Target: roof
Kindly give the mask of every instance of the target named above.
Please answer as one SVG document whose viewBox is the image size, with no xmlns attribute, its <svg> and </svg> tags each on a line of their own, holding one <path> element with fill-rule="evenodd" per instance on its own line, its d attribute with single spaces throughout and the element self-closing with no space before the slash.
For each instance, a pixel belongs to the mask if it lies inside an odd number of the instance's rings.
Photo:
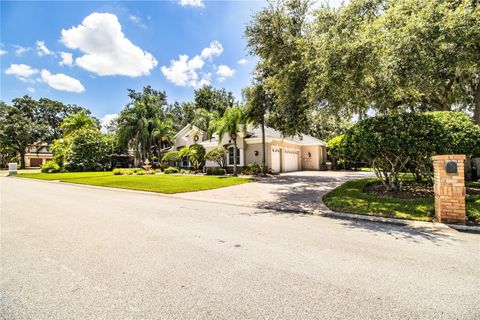
<svg viewBox="0 0 480 320">
<path fill-rule="evenodd" d="M 314 144 L 322 145 L 326 145 L 325 141 L 320 140 L 309 135 L 302 134 L 297 136 L 289 137 L 285 137 L 278 131 L 270 127 L 265 126 L 265 137 L 268 138 L 275 139 L 288 140 L 301 145 L 316 145 Z M 262 131 L 260 126 L 255 127 L 247 129 L 248 134 L 247 137 L 250 138 L 262 138 Z"/>
</svg>

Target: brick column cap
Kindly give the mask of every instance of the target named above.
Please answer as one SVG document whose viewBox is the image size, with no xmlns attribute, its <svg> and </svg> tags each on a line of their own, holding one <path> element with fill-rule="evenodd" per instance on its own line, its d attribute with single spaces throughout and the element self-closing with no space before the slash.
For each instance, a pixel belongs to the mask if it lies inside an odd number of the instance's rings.
<svg viewBox="0 0 480 320">
<path fill-rule="evenodd" d="M 437 155 L 432 157 L 433 162 L 434 161 L 447 160 L 464 160 L 466 159 L 466 155 L 462 155 L 458 154 L 459 155 Z"/>
</svg>

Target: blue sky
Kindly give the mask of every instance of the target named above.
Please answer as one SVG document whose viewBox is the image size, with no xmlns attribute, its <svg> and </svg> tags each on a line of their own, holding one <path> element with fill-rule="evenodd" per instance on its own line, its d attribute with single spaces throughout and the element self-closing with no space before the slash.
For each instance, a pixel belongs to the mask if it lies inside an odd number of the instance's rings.
<svg viewBox="0 0 480 320">
<path fill-rule="evenodd" d="M 68 103 L 74 103 L 88 108 L 98 117 L 118 113 L 128 101 L 127 88 L 140 90 L 145 84 L 166 91 L 169 102 L 192 100 L 194 89 L 206 83 L 232 91 L 239 99 L 242 88 L 250 84 L 255 57 L 249 56 L 245 48 L 244 29 L 252 14 L 266 4 L 260 1 L 228 1 L 172 0 L 167 1 L 83 2 L 55 1 L 37 2 L 1 1 L 1 100 L 8 102 L 13 98 L 28 94 L 36 98 L 46 97 Z"/>
</svg>

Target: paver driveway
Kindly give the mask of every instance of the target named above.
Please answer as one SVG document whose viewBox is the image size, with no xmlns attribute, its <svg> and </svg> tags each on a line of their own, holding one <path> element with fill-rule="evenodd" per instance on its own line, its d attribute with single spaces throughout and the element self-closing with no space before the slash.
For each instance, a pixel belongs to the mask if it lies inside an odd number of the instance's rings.
<svg viewBox="0 0 480 320">
<path fill-rule="evenodd" d="M 236 205 L 270 209 L 300 211 L 310 211 L 325 208 L 321 200 L 324 194 L 346 181 L 352 179 L 365 178 L 375 176 L 370 172 L 330 171 L 301 171 L 297 172 L 286 173 L 268 178 L 259 179 L 258 182 L 204 191 L 179 194 L 175 195 L 175 197 L 187 199 L 203 200 Z"/>
<path fill-rule="evenodd" d="M 288 214 L 253 208 L 178 199 L 155 194 L 14 178 L 0 178 L 1 197 L 0 318 L 9 320 L 124 319 L 430 319 L 480 319 L 480 235 L 412 229 L 405 227 L 333 219 L 309 215 Z"/>
</svg>

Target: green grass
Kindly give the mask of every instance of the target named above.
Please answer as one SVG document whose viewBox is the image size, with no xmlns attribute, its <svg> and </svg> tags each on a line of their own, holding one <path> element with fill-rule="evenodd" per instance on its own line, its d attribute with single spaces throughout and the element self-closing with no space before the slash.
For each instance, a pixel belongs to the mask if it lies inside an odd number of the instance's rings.
<svg viewBox="0 0 480 320">
<path fill-rule="evenodd" d="M 378 182 L 380 179 L 360 179 L 349 181 L 336 188 L 323 197 L 323 201 L 328 208 L 334 211 L 358 214 L 397 218 L 424 221 L 432 221 L 435 213 L 434 198 L 410 199 L 404 199 L 389 197 L 371 195 L 363 192 L 366 185 L 370 183 Z M 480 195 L 467 197 L 467 217 L 469 221 L 475 221 L 479 222 L 480 216 Z"/>
<path fill-rule="evenodd" d="M 197 191 L 213 189 L 246 183 L 254 181 L 253 179 L 246 178 L 224 177 L 201 176 L 179 175 L 113 175 L 112 172 L 79 172 L 77 173 L 33 173 L 17 174 L 16 176 L 22 178 L 28 178 L 46 180 L 57 180 L 64 182 L 125 189 L 148 191 L 168 194 Z"/>
</svg>

